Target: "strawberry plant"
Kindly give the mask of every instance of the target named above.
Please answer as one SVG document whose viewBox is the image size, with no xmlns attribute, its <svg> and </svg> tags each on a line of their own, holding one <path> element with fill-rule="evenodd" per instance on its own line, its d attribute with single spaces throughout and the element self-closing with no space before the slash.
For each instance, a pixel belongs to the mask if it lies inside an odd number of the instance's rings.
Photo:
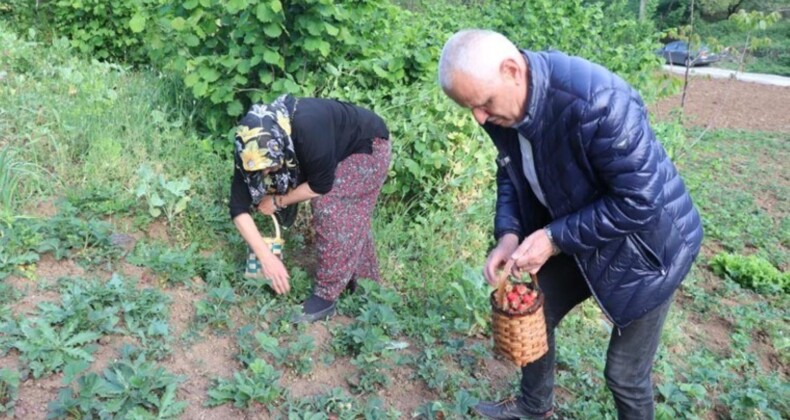
<svg viewBox="0 0 790 420">
<path fill-rule="evenodd" d="M 112 363 L 103 372 L 101 376 L 95 373 L 90 373 L 78 378 L 76 382 L 76 390 L 71 387 L 62 389 L 56 401 L 51 404 L 48 418 L 138 418 L 173 419 L 178 417 L 186 407 L 188 403 L 176 399 L 177 385 L 184 379 L 170 374 L 163 368 L 145 359 L 144 353 L 130 346 L 125 346 L 121 351 L 121 359 Z"/>
<path fill-rule="evenodd" d="M 156 273 L 158 281 L 161 285 L 172 284 L 185 283 L 195 276 L 199 274 L 200 258 L 197 254 L 197 244 L 192 244 L 184 250 L 171 248 L 164 244 L 152 243 L 147 243 L 144 241 L 139 241 L 130 255 L 127 257 L 127 261 L 135 265 L 148 267 Z"/>
<path fill-rule="evenodd" d="M 238 300 L 234 290 L 227 282 L 223 282 L 220 287 L 214 287 L 210 288 L 207 295 L 207 299 L 203 299 L 195 303 L 196 319 L 199 325 L 203 326 L 207 325 L 213 328 L 231 328 L 230 309 Z"/>
<path fill-rule="evenodd" d="M 381 399 L 373 397 L 360 400 L 349 395 L 341 388 L 334 388 L 323 394 L 292 399 L 288 398 L 281 410 L 288 419 L 357 419 L 378 420 L 389 419 L 393 420 L 403 418 L 403 414 L 392 408 L 385 408 Z"/>
<path fill-rule="evenodd" d="M 278 384 L 281 374 L 265 361 L 261 359 L 256 359 L 244 371 L 235 372 L 232 379 L 216 379 L 213 386 L 208 392 L 209 399 L 207 403 L 208 406 L 216 406 L 232 402 L 236 407 L 245 408 L 256 402 L 271 408 L 281 397 L 284 391 Z"/>
<path fill-rule="evenodd" d="M 12 345 L 20 352 L 22 361 L 26 363 L 31 370 L 34 378 L 38 378 L 45 374 L 55 373 L 61 370 L 67 363 L 75 361 L 93 361 L 92 355 L 96 347 L 88 345 L 98 340 L 102 336 L 96 331 L 81 331 L 77 330 L 78 322 L 70 321 L 62 326 L 57 326 L 42 318 L 23 318 L 19 325 L 18 335 Z"/>
<path fill-rule="evenodd" d="M 0 368 L 0 415 L 12 417 L 14 416 L 14 408 L 17 397 L 20 378 L 18 371 L 4 368 Z"/>
<path fill-rule="evenodd" d="M 297 375 L 304 376 L 312 372 L 313 364 L 312 354 L 315 349 L 314 339 L 308 335 L 301 335 L 294 341 L 287 345 L 283 344 L 276 338 L 263 333 L 259 333 L 254 335 L 258 344 L 263 351 L 273 356 L 276 365 L 281 366 L 285 366 L 294 370 Z"/>
</svg>

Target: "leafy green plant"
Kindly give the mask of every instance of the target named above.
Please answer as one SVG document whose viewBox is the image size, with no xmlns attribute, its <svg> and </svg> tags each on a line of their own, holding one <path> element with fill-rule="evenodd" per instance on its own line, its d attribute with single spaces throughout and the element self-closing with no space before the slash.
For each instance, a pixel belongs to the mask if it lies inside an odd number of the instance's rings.
<svg viewBox="0 0 790 420">
<path fill-rule="evenodd" d="M 186 402 L 178 401 L 176 395 L 177 386 L 184 379 L 170 374 L 163 368 L 145 359 L 145 354 L 130 346 L 126 346 L 122 349 L 121 359 L 114 362 L 104 370 L 101 376 L 95 373 L 89 373 L 78 378 L 76 382 L 76 392 L 72 387 L 62 388 L 57 400 L 50 404 L 49 418 L 137 418 L 170 419 L 177 418 L 187 406 Z"/>
<path fill-rule="evenodd" d="M 156 218 L 163 214 L 168 222 L 172 223 L 177 215 L 186 210 L 188 204 L 191 198 L 189 194 L 191 184 L 186 177 L 181 178 L 177 180 L 168 180 L 163 174 L 157 174 L 149 165 L 142 165 L 138 170 L 138 181 L 135 194 L 137 198 L 144 198 L 148 206 L 148 211 L 151 217 Z"/>
<path fill-rule="evenodd" d="M 790 272 L 782 273 L 768 261 L 756 255 L 745 256 L 736 254 L 724 253 L 719 253 L 710 260 L 711 269 L 719 276 L 729 278 L 743 286 L 764 294 L 786 293 L 790 292 Z"/>
<path fill-rule="evenodd" d="M 19 373 L 15 370 L 0 368 L 0 414 L 12 417 L 14 416 L 14 410 L 15 402 L 17 398 L 20 379 Z"/>
<path fill-rule="evenodd" d="M 403 414 L 392 408 L 385 408 L 381 399 L 373 397 L 362 400 L 349 395 L 341 388 L 333 388 L 325 394 L 321 394 L 307 397 L 295 398 L 288 398 L 282 409 L 287 418 L 316 419 L 336 418 L 341 419 L 367 419 L 371 420 L 388 419 L 395 420 L 403 417 Z"/>
<path fill-rule="evenodd" d="M 138 241 L 132 253 L 127 257 L 127 261 L 133 264 L 147 267 L 154 271 L 158 276 L 159 283 L 164 284 L 174 284 L 185 283 L 200 273 L 200 258 L 197 253 L 197 244 L 192 244 L 184 250 L 175 249 L 161 243 L 147 243 L 143 241 Z"/>
<path fill-rule="evenodd" d="M 263 333 L 256 333 L 255 337 L 261 349 L 273 357 L 276 365 L 285 366 L 295 371 L 297 375 L 304 376 L 310 373 L 313 368 L 313 361 L 312 354 L 315 349 L 315 343 L 313 338 L 308 335 L 300 335 L 297 339 L 286 345 L 282 343 L 276 338 Z"/>
<path fill-rule="evenodd" d="M 195 306 L 197 322 L 203 325 L 207 325 L 213 328 L 231 328 L 230 309 L 238 300 L 234 290 L 227 282 L 223 282 L 219 287 L 211 287 L 208 292 L 207 298 L 196 302 Z"/>
<path fill-rule="evenodd" d="M 209 399 L 207 403 L 208 406 L 216 406 L 232 402 L 236 407 L 243 408 L 249 407 L 254 401 L 272 408 L 274 403 L 280 399 L 283 394 L 283 390 L 277 383 L 281 374 L 263 359 L 256 359 L 244 371 L 235 372 L 232 379 L 216 379 L 213 387 L 208 392 Z"/>
<path fill-rule="evenodd" d="M 45 319 L 37 318 L 23 318 L 19 325 L 19 333 L 12 345 L 20 352 L 22 361 L 28 365 L 35 379 L 45 374 L 59 372 L 67 363 L 79 361 L 93 361 L 92 355 L 96 347 L 87 345 L 96 341 L 101 337 L 100 333 L 93 331 L 78 331 L 78 322 L 69 322 L 61 327 L 57 327 Z"/>
</svg>

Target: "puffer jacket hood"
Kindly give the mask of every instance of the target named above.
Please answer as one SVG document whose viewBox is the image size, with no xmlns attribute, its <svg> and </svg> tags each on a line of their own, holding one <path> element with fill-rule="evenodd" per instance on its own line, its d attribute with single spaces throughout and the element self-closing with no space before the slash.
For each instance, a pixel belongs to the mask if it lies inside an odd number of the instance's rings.
<svg viewBox="0 0 790 420">
<path fill-rule="evenodd" d="M 548 224 L 556 244 L 564 252 L 573 256 L 598 303 L 615 325 L 623 327 L 666 301 L 682 282 L 698 253 L 703 236 L 699 215 L 678 172 L 650 126 L 647 110 L 639 94 L 617 75 L 594 63 L 556 51 L 538 53 L 522 51 L 528 63 L 528 94 L 524 121 L 516 129 L 484 124 L 499 151 L 497 180 L 498 194 L 494 233 L 497 238 L 508 232 L 516 233 L 521 239 Z M 522 171 L 519 134 L 530 141 L 538 180 L 547 202 L 545 208 L 535 197 Z"/>
</svg>

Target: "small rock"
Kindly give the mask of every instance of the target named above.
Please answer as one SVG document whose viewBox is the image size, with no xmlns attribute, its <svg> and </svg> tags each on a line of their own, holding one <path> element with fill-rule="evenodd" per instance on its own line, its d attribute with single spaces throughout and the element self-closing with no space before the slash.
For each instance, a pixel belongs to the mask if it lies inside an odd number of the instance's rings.
<svg viewBox="0 0 790 420">
<path fill-rule="evenodd" d="M 136 240 L 133 236 L 126 234 L 116 233 L 111 234 L 109 239 L 113 245 L 123 249 L 128 252 L 132 250 L 135 246 Z"/>
</svg>

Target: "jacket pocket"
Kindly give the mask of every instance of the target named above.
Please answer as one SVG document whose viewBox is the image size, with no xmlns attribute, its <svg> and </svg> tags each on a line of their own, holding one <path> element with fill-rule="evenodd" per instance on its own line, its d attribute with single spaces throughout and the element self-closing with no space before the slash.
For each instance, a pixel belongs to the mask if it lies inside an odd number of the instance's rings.
<svg viewBox="0 0 790 420">
<path fill-rule="evenodd" d="M 629 237 L 644 262 L 648 263 L 648 266 L 662 273 L 665 273 L 665 268 L 663 262 L 645 241 L 637 234 L 630 234 Z"/>
</svg>

